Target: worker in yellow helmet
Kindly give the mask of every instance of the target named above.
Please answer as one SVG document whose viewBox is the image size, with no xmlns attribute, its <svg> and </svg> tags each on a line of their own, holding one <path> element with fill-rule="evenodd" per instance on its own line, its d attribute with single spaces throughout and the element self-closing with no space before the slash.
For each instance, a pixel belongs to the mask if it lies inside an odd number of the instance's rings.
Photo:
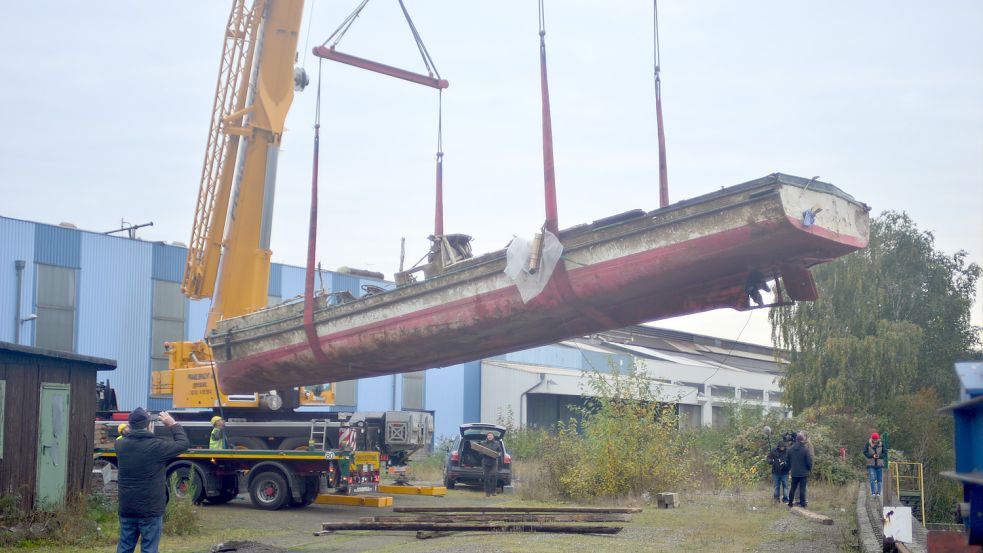
<svg viewBox="0 0 983 553">
<path fill-rule="evenodd" d="M 209 449 L 229 449 L 228 440 L 224 429 L 225 425 L 225 421 L 219 416 L 213 416 L 211 419 L 211 423 L 213 427 L 210 436 Z"/>
<path fill-rule="evenodd" d="M 126 436 L 129 432 L 129 427 L 127 423 L 120 423 L 117 428 L 118 435 L 116 440 L 122 440 L 124 436 Z"/>
</svg>

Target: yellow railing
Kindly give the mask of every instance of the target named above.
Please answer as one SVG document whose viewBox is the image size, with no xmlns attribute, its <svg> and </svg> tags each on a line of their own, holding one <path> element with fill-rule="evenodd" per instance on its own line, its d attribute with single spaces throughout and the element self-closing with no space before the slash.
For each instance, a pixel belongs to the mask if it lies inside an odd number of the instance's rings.
<svg viewBox="0 0 983 553">
<path fill-rule="evenodd" d="M 920 500 L 920 505 L 921 521 L 924 528 L 925 524 L 925 507 L 923 469 L 922 463 L 889 461 L 888 465 L 888 469 L 894 485 L 895 499 L 901 501 L 901 491 L 912 492 L 917 492 Z M 907 484 L 903 486 L 901 481 L 904 480 Z"/>
</svg>

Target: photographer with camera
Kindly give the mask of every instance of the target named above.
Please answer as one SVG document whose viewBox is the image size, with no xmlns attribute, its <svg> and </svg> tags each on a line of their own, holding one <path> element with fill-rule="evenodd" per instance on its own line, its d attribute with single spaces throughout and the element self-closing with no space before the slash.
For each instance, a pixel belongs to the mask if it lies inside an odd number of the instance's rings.
<svg viewBox="0 0 983 553">
<path fill-rule="evenodd" d="M 168 493 L 165 472 L 167 461 L 188 450 L 190 443 L 183 429 L 167 412 L 161 412 L 157 419 L 167 428 L 172 436 L 172 440 L 156 437 L 153 431 L 153 418 L 142 406 L 129 413 L 127 421 L 131 430 L 116 446 L 118 470 L 118 488 L 120 532 L 117 553 L 133 553 L 139 539 L 142 553 L 157 553 L 163 524 L 163 517 L 168 499 Z"/>
</svg>

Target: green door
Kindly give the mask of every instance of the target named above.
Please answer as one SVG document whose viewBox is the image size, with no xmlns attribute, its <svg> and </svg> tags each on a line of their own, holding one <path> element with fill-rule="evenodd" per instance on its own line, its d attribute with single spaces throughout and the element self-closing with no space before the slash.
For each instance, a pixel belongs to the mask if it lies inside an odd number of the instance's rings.
<svg viewBox="0 0 983 553">
<path fill-rule="evenodd" d="M 39 418 L 40 422 L 38 442 L 35 508 L 50 508 L 63 504 L 66 488 L 69 423 L 68 419 L 70 391 L 69 384 L 41 383 Z"/>
</svg>

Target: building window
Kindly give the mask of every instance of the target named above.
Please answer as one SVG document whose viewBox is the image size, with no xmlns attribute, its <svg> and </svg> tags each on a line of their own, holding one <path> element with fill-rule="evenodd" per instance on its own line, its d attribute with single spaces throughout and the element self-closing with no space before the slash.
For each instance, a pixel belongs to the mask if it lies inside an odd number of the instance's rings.
<svg viewBox="0 0 983 553">
<path fill-rule="evenodd" d="M 72 269 L 41 264 L 37 266 L 37 313 L 35 345 L 40 348 L 67 351 L 74 351 L 75 334 L 76 286 L 76 271 Z"/>
<path fill-rule="evenodd" d="M 702 407 L 699 405 L 683 404 L 681 403 L 676 405 L 678 406 L 678 413 L 680 418 L 679 425 L 681 429 L 697 429 L 703 426 L 702 415 Z"/>
<path fill-rule="evenodd" d="M 736 397 L 735 392 L 735 388 L 730 386 L 711 385 L 711 395 L 715 398 L 726 398 L 733 399 Z"/>
<path fill-rule="evenodd" d="M 767 391 L 769 403 L 777 404 L 781 404 L 782 396 L 781 392 L 775 392 L 769 391 L 768 393 Z"/>
<path fill-rule="evenodd" d="M 4 415 L 5 411 L 5 380 L 0 380 L 0 459 L 3 459 L 4 445 L 4 431 L 5 419 Z"/>
<path fill-rule="evenodd" d="M 172 341 L 184 341 L 185 335 L 186 299 L 180 288 L 180 284 L 168 281 L 154 280 L 153 285 L 151 367 L 153 371 L 167 370 L 168 366 L 168 357 L 164 349 L 164 343 Z"/>
<path fill-rule="evenodd" d="M 425 399 L 425 371 L 420 371 L 416 372 L 402 374 L 402 409 L 424 409 Z"/>
<path fill-rule="evenodd" d="M 746 388 L 741 388 L 741 397 L 742 401 L 763 401 L 763 390 Z"/>
<path fill-rule="evenodd" d="M 335 405 L 350 406 L 356 406 L 356 380 L 349 380 L 340 382 L 334 383 L 335 401 Z"/>
</svg>

